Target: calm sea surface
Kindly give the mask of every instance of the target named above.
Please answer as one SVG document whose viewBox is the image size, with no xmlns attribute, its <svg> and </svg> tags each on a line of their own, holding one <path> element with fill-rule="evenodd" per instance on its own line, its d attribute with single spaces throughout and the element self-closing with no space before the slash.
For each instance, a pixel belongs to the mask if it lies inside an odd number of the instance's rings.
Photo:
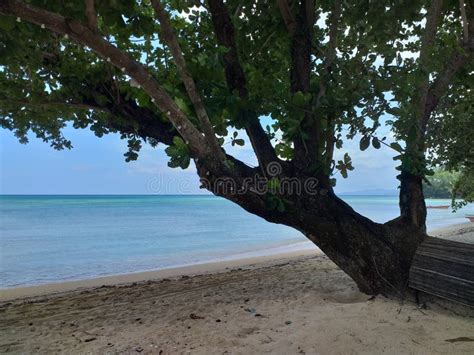
<svg viewBox="0 0 474 355">
<path fill-rule="evenodd" d="M 299 232 L 288 227 L 272 224 L 248 213 L 239 207 L 225 200 L 212 196 L 0 196 L 0 288 L 31 285 L 166 268 L 184 265 L 270 253 L 297 247 L 311 247 Z M 368 196 L 348 196 L 344 198 L 353 208 L 376 221 L 383 222 L 398 216 L 398 197 Z M 428 210 L 428 229 L 433 229 L 467 221 L 463 216 L 469 213 L 474 214 L 474 206 L 470 205 L 454 214 L 449 210 Z M 448 200 L 427 201 L 427 205 L 448 205 Z"/>
</svg>

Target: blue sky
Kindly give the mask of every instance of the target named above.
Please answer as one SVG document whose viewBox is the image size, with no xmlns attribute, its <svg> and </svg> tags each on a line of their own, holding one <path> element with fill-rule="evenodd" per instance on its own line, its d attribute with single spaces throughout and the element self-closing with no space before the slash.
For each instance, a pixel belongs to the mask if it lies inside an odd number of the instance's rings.
<svg viewBox="0 0 474 355">
<path fill-rule="evenodd" d="M 118 135 L 108 135 L 98 139 L 90 130 L 75 130 L 67 127 L 63 134 L 72 141 L 74 148 L 70 150 L 56 151 L 47 144 L 32 136 L 29 144 L 21 145 L 9 130 L 0 129 L 0 194 L 148 194 L 152 193 L 165 194 L 184 194 L 207 193 L 200 190 L 197 175 L 192 167 L 185 170 L 168 168 L 163 145 L 153 149 L 147 145 L 143 148 L 138 161 L 126 163 L 123 156 L 126 151 L 126 141 L 121 140 Z M 338 176 L 336 191 L 340 193 L 356 192 L 363 190 L 383 189 L 395 191 L 397 186 L 395 163 L 392 159 L 394 152 L 386 146 L 377 151 L 371 147 L 365 152 L 358 151 L 358 141 L 346 142 L 345 147 L 336 154 L 341 156 L 348 151 L 354 161 L 355 170 L 350 172 L 348 180 Z M 226 144 L 231 154 L 244 161 L 254 165 L 256 160 L 250 146 L 233 148 Z"/>
</svg>

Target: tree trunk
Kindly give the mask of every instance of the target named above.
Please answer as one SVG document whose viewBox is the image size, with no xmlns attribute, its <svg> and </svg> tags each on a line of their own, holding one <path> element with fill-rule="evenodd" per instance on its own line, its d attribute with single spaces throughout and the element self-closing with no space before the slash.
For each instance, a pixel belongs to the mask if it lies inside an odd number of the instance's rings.
<svg viewBox="0 0 474 355">
<path fill-rule="evenodd" d="M 253 200 L 247 200 L 247 196 L 221 195 L 236 202 L 251 213 L 258 215 L 271 222 L 287 225 L 299 230 L 355 281 L 361 291 L 368 294 L 393 294 L 402 295 L 408 284 L 409 269 L 417 247 L 425 239 L 426 234 L 416 226 L 410 224 L 399 218 L 384 224 L 374 222 L 356 212 L 346 203 L 335 195 L 329 188 L 326 193 L 317 195 L 301 194 L 297 196 L 285 196 L 288 206 L 286 211 L 280 212 L 263 208 Z"/>
<path fill-rule="evenodd" d="M 426 232 L 426 216 L 427 214 L 422 185 L 423 180 L 421 176 L 416 176 L 407 171 L 403 170 L 400 176 L 401 185 L 400 190 L 399 202 L 400 208 L 400 218 L 420 229 L 421 231 Z"/>
<path fill-rule="evenodd" d="M 409 271 L 414 254 L 419 244 L 425 239 L 425 234 L 416 227 L 396 221 L 384 224 L 376 223 L 358 214 L 348 205 L 331 193 L 327 197 L 315 199 L 302 200 L 304 211 L 301 216 L 296 217 L 294 226 L 301 231 L 333 261 L 355 281 L 361 291 L 369 294 L 386 293 L 402 295 L 407 286 Z"/>
</svg>

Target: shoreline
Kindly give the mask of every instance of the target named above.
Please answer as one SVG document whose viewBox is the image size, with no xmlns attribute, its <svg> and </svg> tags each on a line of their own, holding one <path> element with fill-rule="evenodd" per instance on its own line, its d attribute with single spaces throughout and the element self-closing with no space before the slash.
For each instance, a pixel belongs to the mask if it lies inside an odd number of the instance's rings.
<svg viewBox="0 0 474 355">
<path fill-rule="evenodd" d="M 37 285 L 0 289 L 0 302 L 14 301 L 28 298 L 39 297 L 46 297 L 58 295 L 73 291 L 78 291 L 105 286 L 117 286 L 149 281 L 154 281 L 169 278 L 177 278 L 183 276 L 192 276 L 223 273 L 227 272 L 234 268 L 247 267 L 268 262 L 284 260 L 313 255 L 324 255 L 317 247 L 310 249 L 306 247 L 298 250 L 260 255 L 240 258 L 231 258 L 222 260 L 169 268 L 147 271 L 105 276 L 79 280 L 66 281 Z M 290 245 L 295 244 L 307 244 L 304 242 L 288 244 Z M 271 249 L 281 249 L 285 247 L 277 247 Z"/>
<path fill-rule="evenodd" d="M 247 267 L 265 263 L 307 256 L 324 255 L 319 249 L 308 242 L 295 242 L 290 244 L 252 252 L 241 253 L 221 258 L 220 260 L 175 267 L 155 270 L 97 277 L 86 279 L 49 283 L 40 285 L 24 286 L 0 289 L 0 302 L 7 302 L 30 298 L 55 296 L 74 291 L 78 291 L 96 288 L 104 286 L 117 286 L 149 281 L 186 276 L 192 276 L 225 273 L 234 268 Z M 430 234 L 433 236 L 449 238 L 474 233 L 474 224 L 467 222 L 433 230 Z"/>
</svg>

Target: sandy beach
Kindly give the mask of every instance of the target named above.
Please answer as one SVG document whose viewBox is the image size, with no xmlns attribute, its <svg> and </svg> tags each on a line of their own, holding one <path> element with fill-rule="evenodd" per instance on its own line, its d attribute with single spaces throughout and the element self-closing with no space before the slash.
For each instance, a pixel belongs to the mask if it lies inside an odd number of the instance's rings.
<svg viewBox="0 0 474 355">
<path fill-rule="evenodd" d="M 474 352 L 474 318 L 445 309 L 434 301 L 420 307 L 409 298 L 403 301 L 379 297 L 372 298 L 359 292 L 353 282 L 328 259 L 313 249 L 280 254 L 144 273 L 2 291 L 0 307 L 0 353 L 68 353 L 221 354 L 225 353 L 240 354 L 270 353 L 275 354 L 345 354 L 349 353 L 436 354 L 469 354 Z M 467 223 L 432 233 L 456 240 L 474 242 L 474 225 Z"/>
</svg>

